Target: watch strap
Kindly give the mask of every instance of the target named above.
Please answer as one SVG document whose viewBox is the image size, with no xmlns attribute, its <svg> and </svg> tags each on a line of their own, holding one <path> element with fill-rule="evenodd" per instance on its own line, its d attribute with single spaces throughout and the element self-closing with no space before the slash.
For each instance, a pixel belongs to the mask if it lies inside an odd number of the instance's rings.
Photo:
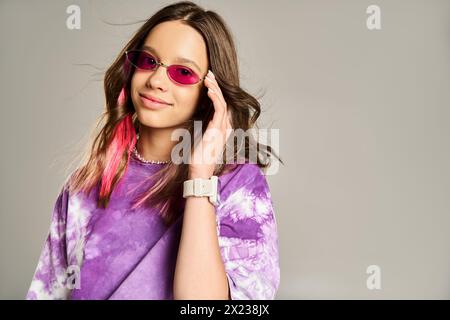
<svg viewBox="0 0 450 320">
<path fill-rule="evenodd" d="M 209 179 L 196 178 L 184 181 L 183 186 L 183 197 L 185 198 L 190 196 L 194 196 L 199 197 L 205 196 L 209 197 L 210 202 L 217 205 L 218 191 L 219 193 L 218 186 L 218 176 L 213 176 Z"/>
</svg>

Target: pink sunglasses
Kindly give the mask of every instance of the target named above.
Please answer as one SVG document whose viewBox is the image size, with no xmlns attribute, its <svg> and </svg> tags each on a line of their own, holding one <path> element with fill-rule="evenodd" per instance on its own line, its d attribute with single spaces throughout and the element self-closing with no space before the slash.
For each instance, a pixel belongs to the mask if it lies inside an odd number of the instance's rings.
<svg viewBox="0 0 450 320">
<path fill-rule="evenodd" d="M 136 68 L 141 70 L 152 71 L 156 70 L 160 66 L 166 67 L 167 71 L 168 77 L 174 82 L 178 84 L 185 85 L 192 85 L 198 83 L 206 78 L 201 78 L 191 69 L 185 66 L 181 65 L 172 65 L 168 66 L 162 63 L 163 62 L 158 62 L 156 58 L 146 51 L 142 50 L 130 50 L 125 52 L 126 57 L 129 62 Z"/>
</svg>

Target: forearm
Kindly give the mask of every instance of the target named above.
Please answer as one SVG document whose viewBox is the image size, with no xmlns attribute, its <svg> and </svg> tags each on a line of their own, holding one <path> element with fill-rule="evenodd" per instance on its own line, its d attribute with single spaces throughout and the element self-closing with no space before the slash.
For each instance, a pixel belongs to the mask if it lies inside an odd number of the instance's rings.
<svg viewBox="0 0 450 320">
<path fill-rule="evenodd" d="M 182 230 L 177 259 L 174 278 L 174 299 L 229 299 L 228 283 L 223 262 L 221 257 L 216 228 L 216 214 L 214 206 L 210 203 L 207 197 L 192 197 L 187 197 L 184 213 Z"/>
</svg>

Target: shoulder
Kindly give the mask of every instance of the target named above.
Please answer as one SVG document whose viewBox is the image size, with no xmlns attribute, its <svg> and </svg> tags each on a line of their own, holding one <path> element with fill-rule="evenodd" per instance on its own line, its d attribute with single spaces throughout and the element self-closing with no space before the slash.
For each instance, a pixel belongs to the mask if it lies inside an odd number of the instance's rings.
<svg viewBox="0 0 450 320">
<path fill-rule="evenodd" d="M 263 171 L 257 164 L 253 163 L 247 163 L 243 164 L 238 164 L 235 168 L 219 177 L 223 191 L 227 190 L 232 191 L 244 187 L 249 190 L 257 192 L 261 187 L 265 187 L 262 189 L 268 189 L 267 181 L 265 175 Z"/>
<path fill-rule="evenodd" d="M 85 216 L 87 215 L 85 208 L 88 203 L 88 197 L 82 192 L 76 192 L 72 191 L 71 180 L 74 177 L 75 171 L 67 175 L 59 191 L 59 193 L 54 204 L 52 222 L 59 224 L 61 228 L 65 228 L 66 237 L 70 239 L 72 228 L 79 225 L 81 219 L 85 220 Z"/>
<path fill-rule="evenodd" d="M 88 233 L 89 223 L 96 211 L 96 200 L 95 192 L 91 193 L 82 191 L 73 191 L 71 183 L 79 169 L 77 169 L 67 176 L 63 185 L 58 199 L 61 198 L 61 203 L 57 205 L 60 215 L 64 217 L 64 222 L 67 260 L 69 264 L 81 266 L 83 258 L 83 250 L 86 239 Z"/>
<path fill-rule="evenodd" d="M 265 176 L 261 168 L 257 164 L 249 163 L 239 165 L 231 172 L 220 177 L 221 182 L 220 187 L 220 196 L 221 200 L 218 209 L 218 213 L 219 217 L 226 215 L 233 215 L 235 219 L 239 219 L 251 217 L 269 218 L 273 215 L 272 210 L 272 201 L 269 186 Z"/>
</svg>

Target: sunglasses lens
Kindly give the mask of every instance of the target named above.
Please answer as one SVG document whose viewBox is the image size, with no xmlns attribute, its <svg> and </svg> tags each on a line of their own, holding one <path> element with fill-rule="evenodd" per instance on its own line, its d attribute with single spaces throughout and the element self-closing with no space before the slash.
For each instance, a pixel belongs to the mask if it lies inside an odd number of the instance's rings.
<svg viewBox="0 0 450 320">
<path fill-rule="evenodd" d="M 168 70 L 169 74 L 172 79 L 173 80 L 181 84 L 190 85 L 188 84 L 193 84 L 198 83 L 199 79 L 195 72 L 188 68 L 183 66 L 173 65 L 168 68 Z"/>
<path fill-rule="evenodd" d="M 143 51 L 129 51 L 127 55 L 128 60 L 136 67 L 140 69 L 147 70 L 154 70 L 157 65 L 156 60 L 154 57 L 147 53 Z"/>
<path fill-rule="evenodd" d="M 128 51 L 126 55 L 129 62 L 135 67 L 142 70 L 154 70 L 158 65 L 157 60 L 152 55 L 145 51 L 137 50 Z M 189 85 L 197 83 L 200 80 L 197 74 L 189 68 L 184 66 L 178 65 L 172 65 L 168 67 L 168 73 L 171 79 L 175 82 L 185 85 Z"/>
</svg>

